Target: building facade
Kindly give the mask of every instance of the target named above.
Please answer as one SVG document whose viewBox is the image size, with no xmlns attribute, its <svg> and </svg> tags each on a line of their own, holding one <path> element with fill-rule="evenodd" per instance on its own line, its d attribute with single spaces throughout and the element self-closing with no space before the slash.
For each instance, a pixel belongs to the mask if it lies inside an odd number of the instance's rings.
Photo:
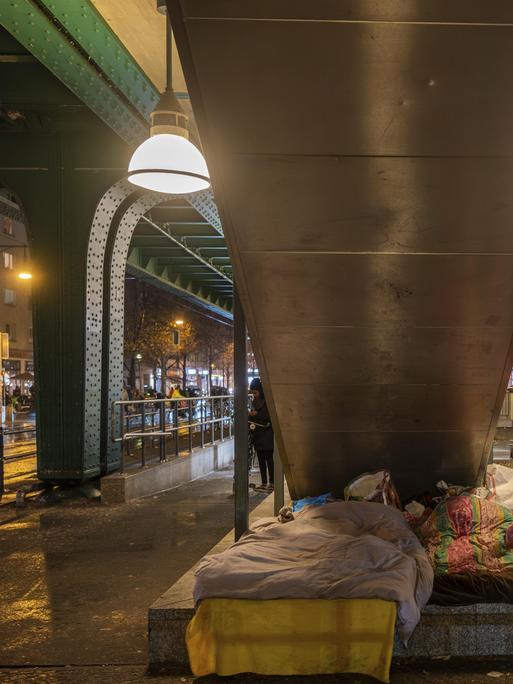
<svg viewBox="0 0 513 684">
<path fill-rule="evenodd" d="M 0 331 L 8 334 L 9 349 L 8 358 L 2 358 L 2 388 L 12 391 L 17 385 L 25 395 L 33 382 L 34 363 L 33 358 L 33 339 L 31 285 L 27 231 L 23 221 L 23 217 L 14 197 L 5 189 L 0 189 Z"/>
</svg>

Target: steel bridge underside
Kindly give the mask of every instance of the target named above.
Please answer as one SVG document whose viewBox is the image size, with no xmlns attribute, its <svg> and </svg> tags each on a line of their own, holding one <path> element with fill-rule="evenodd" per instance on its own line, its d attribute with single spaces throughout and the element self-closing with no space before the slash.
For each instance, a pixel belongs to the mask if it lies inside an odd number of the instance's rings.
<svg viewBox="0 0 513 684">
<path fill-rule="evenodd" d="M 247 1 L 168 0 L 175 36 L 214 186 L 223 226 L 258 363 L 264 378 L 291 494 L 295 497 L 333 491 L 340 494 L 346 481 L 362 472 L 388 466 L 404 498 L 426 490 L 439 479 L 472 485 L 483 475 L 512 362 L 513 302 L 513 126 L 512 62 L 508 57 L 513 34 L 513 6 L 472 1 L 413 3 Z"/>
</svg>

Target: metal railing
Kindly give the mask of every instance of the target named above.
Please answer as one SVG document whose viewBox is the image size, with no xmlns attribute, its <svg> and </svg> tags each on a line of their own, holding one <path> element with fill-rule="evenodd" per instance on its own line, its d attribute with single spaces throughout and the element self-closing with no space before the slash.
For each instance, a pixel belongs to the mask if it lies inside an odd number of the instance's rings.
<svg viewBox="0 0 513 684">
<path fill-rule="evenodd" d="M 6 429 L 0 425 L 0 501 L 5 491 L 5 460 L 14 461 L 34 455 L 35 451 L 25 453 L 17 454 L 7 459 L 5 457 L 5 450 L 6 446 L 5 441 L 5 437 L 18 434 L 31 433 L 36 433 L 36 427 L 30 428 Z"/>
<path fill-rule="evenodd" d="M 170 457 L 176 458 L 184 453 L 191 453 L 194 447 L 201 447 L 232 436 L 234 408 L 234 395 L 134 400 L 120 400 L 113 402 L 111 416 L 112 442 L 121 443 L 121 454 L 120 471 L 122 472 L 128 467 L 143 467 L 151 463 L 167 461 Z"/>
<path fill-rule="evenodd" d="M 499 417 L 504 419 L 513 420 L 513 388 L 508 388 L 501 409 Z"/>
</svg>

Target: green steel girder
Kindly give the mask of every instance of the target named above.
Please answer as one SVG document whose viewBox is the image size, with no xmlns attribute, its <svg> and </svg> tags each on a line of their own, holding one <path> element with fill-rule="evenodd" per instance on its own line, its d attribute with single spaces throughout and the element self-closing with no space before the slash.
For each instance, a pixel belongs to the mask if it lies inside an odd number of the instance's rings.
<svg viewBox="0 0 513 684">
<path fill-rule="evenodd" d="M 226 246 L 215 247 L 197 246 L 192 239 L 188 238 L 186 242 L 187 246 L 195 249 L 203 258 L 207 257 L 223 259 L 229 259 Z M 183 255 L 183 251 L 180 253 L 178 247 L 174 249 L 165 245 L 165 243 L 157 246 L 149 244 L 136 240 L 137 245 L 143 249 L 148 253 L 159 255 L 171 255 L 175 253 Z"/>
<path fill-rule="evenodd" d="M 146 120 L 150 115 L 159 99 L 159 92 L 146 74 L 89 0 L 39 0 L 88 55 L 116 88 L 120 90 L 127 99 Z"/>
<path fill-rule="evenodd" d="M 165 236 L 173 243 L 178 246 L 183 248 L 183 250 L 209 268 L 219 276 L 230 282 L 232 285 L 232 275 L 224 271 L 223 267 L 215 264 L 208 258 L 203 257 L 197 249 L 189 245 L 186 237 L 177 236 L 172 233 L 170 228 L 166 225 L 161 226 L 151 220 L 147 217 L 143 215 L 142 220 L 146 223 Z"/>
<path fill-rule="evenodd" d="M 200 249 L 227 250 L 227 247 L 222 237 L 215 239 L 209 236 L 189 234 L 183 235 L 182 232 L 173 228 L 173 235 L 181 235 L 187 238 L 189 243 L 193 246 Z M 166 237 L 162 235 L 151 234 L 143 234 L 136 232 L 132 238 L 139 245 L 157 249 L 162 248 L 168 241 Z"/>
<path fill-rule="evenodd" d="M 160 270 L 155 259 L 151 259 L 143 265 L 138 248 L 132 248 L 127 261 L 127 272 L 141 280 L 150 282 L 155 285 L 180 296 L 196 304 L 222 315 L 231 320 L 232 316 L 232 310 L 231 293 L 220 294 L 210 288 L 206 288 L 202 284 L 181 273 L 176 274 L 167 267 Z"/>
<path fill-rule="evenodd" d="M 80 41 L 58 25 L 50 13 L 45 11 L 40 0 L 3 0 L 0 4 L 0 24 L 10 33 L 80 99 L 121 137 L 128 142 L 135 145 L 148 135 L 148 124 L 143 115 L 118 87 L 88 59 L 86 50 L 79 47 Z M 84 0 L 66 0 L 67 8 L 88 6 Z M 145 110 L 149 106 L 153 96 L 152 91 L 148 88 L 149 98 L 144 106 Z M 142 102 L 140 93 L 136 96 Z"/>
</svg>

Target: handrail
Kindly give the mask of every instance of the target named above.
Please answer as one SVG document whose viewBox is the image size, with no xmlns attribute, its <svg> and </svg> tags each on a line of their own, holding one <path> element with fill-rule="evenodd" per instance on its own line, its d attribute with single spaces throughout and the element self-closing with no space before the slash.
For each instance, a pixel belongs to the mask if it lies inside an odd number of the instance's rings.
<svg viewBox="0 0 513 684">
<path fill-rule="evenodd" d="M 194 447 L 195 438 L 199 438 L 199 446 L 204 447 L 207 432 L 209 437 L 207 441 L 213 444 L 216 440 L 216 431 L 221 441 L 224 441 L 226 428 L 231 438 L 233 423 L 233 395 L 227 395 L 188 397 L 129 399 L 113 401 L 111 408 L 111 439 L 113 443 L 121 444 L 121 473 L 125 467 L 126 455 L 136 455 L 130 452 L 130 445 L 140 438 L 140 467 L 144 467 L 147 461 L 146 442 L 149 437 L 152 441 L 149 447 L 153 448 L 155 439 L 159 439 L 158 462 L 167 461 L 167 438 L 174 437 L 174 456 L 178 457 L 180 453 L 180 433 L 187 430 L 187 450 L 191 453 Z M 130 407 L 140 410 L 136 413 L 127 412 Z M 151 418 L 151 424 L 146 427 L 148 418 Z M 138 425 L 130 425 L 131 421 L 137 421 Z M 155 416 L 160 417 L 156 426 Z"/>
</svg>

